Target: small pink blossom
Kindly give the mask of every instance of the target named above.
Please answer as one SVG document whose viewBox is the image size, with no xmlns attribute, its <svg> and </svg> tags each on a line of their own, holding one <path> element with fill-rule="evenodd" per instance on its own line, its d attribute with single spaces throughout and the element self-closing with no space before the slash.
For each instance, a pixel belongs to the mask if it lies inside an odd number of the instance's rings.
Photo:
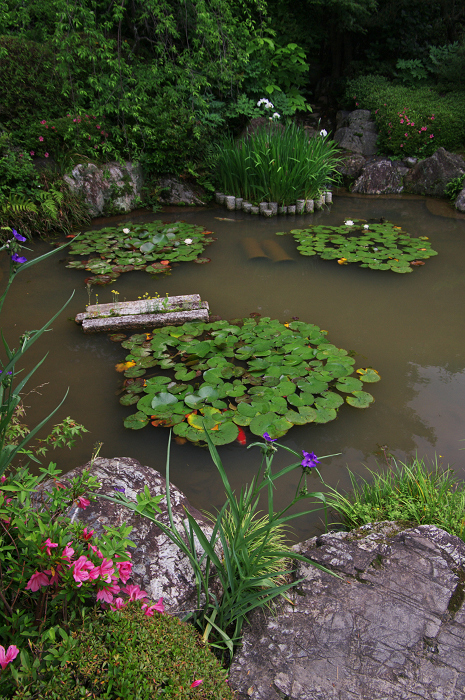
<svg viewBox="0 0 465 700">
<path fill-rule="evenodd" d="M 59 580 L 59 574 L 62 568 L 60 564 L 53 570 L 46 570 L 44 573 L 51 576 L 50 583 L 50 585 L 54 584 L 58 584 Z"/>
<path fill-rule="evenodd" d="M 405 133 L 404 136 L 408 138 L 408 133 Z"/>
<path fill-rule="evenodd" d="M 81 555 L 78 560 L 74 562 L 70 566 L 70 568 L 73 568 L 73 576 L 78 585 L 77 587 L 81 587 L 83 582 L 87 581 L 91 578 L 89 572 L 93 572 L 96 568 L 92 562 L 84 555 Z"/>
<path fill-rule="evenodd" d="M 86 499 L 84 496 L 80 496 L 77 500 L 76 502 L 78 507 L 84 509 L 90 505 L 90 500 Z"/>
<path fill-rule="evenodd" d="M 153 606 L 148 606 L 147 604 L 143 604 L 141 609 L 145 611 L 145 615 L 149 616 L 153 616 L 154 612 L 156 611 L 162 613 L 165 611 L 163 603 L 163 599 L 164 598 L 160 597 L 157 604 L 151 605 Z"/>
<path fill-rule="evenodd" d="M 34 151 L 30 151 L 30 155 L 33 156 L 35 155 L 35 152 Z"/>
<path fill-rule="evenodd" d="M 46 120 L 43 120 L 39 123 L 43 124 L 46 124 Z"/>
<path fill-rule="evenodd" d="M 85 527 L 82 534 L 83 538 L 87 541 L 88 540 L 93 536 L 94 532 L 94 530 L 93 530 L 89 532 L 87 531 L 87 527 Z"/>
<path fill-rule="evenodd" d="M 77 121 L 75 117 L 73 120 L 73 122 L 76 122 Z"/>
<path fill-rule="evenodd" d="M 64 548 L 61 557 L 69 562 L 70 562 L 75 550 L 70 546 L 67 544 Z"/>
<path fill-rule="evenodd" d="M 111 610 L 116 611 L 114 610 L 119 610 L 127 606 L 126 605 L 126 604 L 121 597 L 119 597 L 115 599 L 114 603 L 115 604 L 110 606 Z"/>
<path fill-rule="evenodd" d="M 44 141 L 44 137 L 40 136 L 39 137 L 39 141 L 42 142 Z"/>
<path fill-rule="evenodd" d="M 101 600 L 107 603 L 112 603 L 114 595 L 120 592 L 120 587 L 114 583 L 113 585 L 103 589 L 99 590 L 97 594 L 97 600 Z"/>
<path fill-rule="evenodd" d="M 403 147 L 403 144 L 400 144 L 400 147 Z"/>
<path fill-rule="evenodd" d="M 101 126 L 100 128 L 100 125 L 96 125 L 96 128 L 100 130 Z"/>
<path fill-rule="evenodd" d="M 47 152 L 44 154 L 45 158 L 48 158 L 49 156 L 48 152 Z"/>
<path fill-rule="evenodd" d="M 199 680 L 194 680 L 190 687 L 190 688 L 194 688 L 198 686 L 203 683 L 203 679 L 197 679 Z"/>
<path fill-rule="evenodd" d="M 0 479 L 0 482 L 3 483 L 5 482 L 7 477 L 4 475 L 2 475 Z"/>
<path fill-rule="evenodd" d="M 49 585 L 50 581 L 44 572 L 40 572 L 36 571 L 31 577 L 28 582 L 25 590 L 30 590 L 34 592 L 38 591 L 40 587 Z"/>
<path fill-rule="evenodd" d="M 122 592 L 127 594 L 132 601 L 145 599 L 149 595 L 144 591 L 142 591 L 138 585 L 132 584 L 122 589 Z"/>
<path fill-rule="evenodd" d="M 0 665 L 3 671 L 8 664 L 12 662 L 17 656 L 19 653 L 19 649 L 14 645 L 10 645 L 5 654 L 5 648 L 0 644 Z"/>
<path fill-rule="evenodd" d="M 89 543 L 88 545 L 88 549 L 93 551 L 99 558 L 103 559 L 103 554 L 96 546 Z"/>
<path fill-rule="evenodd" d="M 115 562 L 118 570 L 119 576 L 123 584 L 126 584 L 131 575 L 132 566 L 133 566 L 131 562 L 126 561 L 122 562 Z"/>
<path fill-rule="evenodd" d="M 402 120 L 401 118 L 400 123 L 403 124 L 404 122 L 403 118 Z"/>
<path fill-rule="evenodd" d="M 430 138 L 434 138 L 434 134 L 430 134 L 429 138 L 432 139 Z"/>
<path fill-rule="evenodd" d="M 114 574 L 114 568 L 113 563 L 111 560 L 104 558 L 101 564 L 98 568 L 100 572 L 100 575 L 105 581 L 110 582 L 113 574 Z"/>
<path fill-rule="evenodd" d="M 48 537 L 45 543 L 41 548 L 46 548 L 47 555 L 50 556 L 51 556 L 51 549 L 53 548 L 57 548 L 58 546 L 58 544 L 51 541 Z"/>
</svg>

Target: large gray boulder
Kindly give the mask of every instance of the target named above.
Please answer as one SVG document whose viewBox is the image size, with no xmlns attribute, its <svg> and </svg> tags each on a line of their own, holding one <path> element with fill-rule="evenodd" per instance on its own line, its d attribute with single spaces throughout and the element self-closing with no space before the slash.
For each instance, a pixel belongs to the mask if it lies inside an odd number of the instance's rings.
<svg viewBox="0 0 465 700">
<path fill-rule="evenodd" d="M 343 126 L 337 129 L 333 137 L 340 147 L 353 152 L 359 153 L 365 156 L 374 156 L 377 152 L 377 130 L 375 122 L 371 118 L 371 114 L 369 110 L 355 110 L 348 115 L 342 122 Z"/>
<path fill-rule="evenodd" d="M 136 545 L 136 549 L 131 549 L 133 565 L 131 583 L 138 584 L 155 602 L 162 595 L 167 611 L 180 615 L 196 607 L 196 592 L 195 577 L 187 556 L 152 522 L 124 506 L 98 497 L 87 509 L 73 508 L 70 515 L 73 522 L 78 520 L 98 534 L 103 535 L 106 527 L 128 525 L 133 527 L 129 537 Z M 165 495 L 159 506 L 163 512 L 157 516 L 164 525 L 169 525 L 166 501 L 166 480 L 153 468 L 141 465 L 136 459 L 124 457 L 109 459 L 99 458 L 66 474 L 61 480 L 65 483 L 72 478 L 81 476 L 84 471 L 89 471 L 102 484 L 96 493 L 114 497 L 117 489 L 123 489 L 129 499 L 136 501 L 136 497 L 147 485 L 152 495 Z M 171 484 L 171 502 L 174 520 L 178 529 L 183 530 L 182 522 L 187 522 L 186 510 L 193 515 L 207 536 L 211 536 L 212 529 L 208 520 L 191 505 L 183 493 Z"/>
<path fill-rule="evenodd" d="M 370 525 L 350 533 L 330 533 L 298 545 L 298 551 L 337 574 L 337 578 L 308 564 L 298 564 L 297 577 L 302 580 L 293 596 L 293 605 L 284 603 L 278 611 L 260 611 L 254 614 L 250 626 L 246 627 L 243 646 L 235 656 L 229 683 L 238 692 L 238 700 L 395 700 L 462 700 L 465 696 L 465 634 L 464 583 L 465 545 L 460 539 L 432 526 L 422 526 L 400 532 L 391 524 L 382 524 L 372 529 Z"/>
<path fill-rule="evenodd" d="M 395 164 L 387 159 L 379 159 L 366 166 L 361 174 L 352 186 L 351 191 L 355 193 L 372 194 L 399 194 L 404 190 L 403 178 L 410 169 L 401 164 Z"/>
<path fill-rule="evenodd" d="M 337 172 L 339 172 L 342 177 L 344 183 L 351 184 L 354 180 L 360 176 L 366 164 L 367 160 L 364 156 L 359 153 L 349 153 L 344 155 L 336 167 Z"/>
<path fill-rule="evenodd" d="M 419 162 L 412 168 L 404 179 L 405 191 L 411 193 L 441 197 L 445 196 L 445 188 L 450 181 L 465 174 L 465 161 L 461 156 L 450 153 L 441 147 L 430 157 Z"/>
<path fill-rule="evenodd" d="M 171 176 L 166 176 L 158 180 L 156 184 L 156 189 L 160 192 L 159 197 L 160 201 L 166 205 L 205 205 L 205 203 L 189 184 Z"/>
<path fill-rule="evenodd" d="M 143 182 L 141 168 L 129 162 L 123 164 L 111 162 L 100 166 L 91 163 L 75 165 L 70 175 L 65 175 L 64 179 L 68 184 L 71 190 L 83 196 L 86 202 L 90 214 L 95 217 L 107 213 L 114 213 L 127 212 L 134 208 L 136 198 L 140 196 Z"/>
</svg>

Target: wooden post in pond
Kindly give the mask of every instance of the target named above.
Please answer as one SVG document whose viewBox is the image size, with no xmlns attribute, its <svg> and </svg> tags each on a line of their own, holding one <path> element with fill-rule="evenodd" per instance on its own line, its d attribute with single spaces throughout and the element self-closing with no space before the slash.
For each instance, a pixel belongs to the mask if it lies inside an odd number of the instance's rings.
<svg viewBox="0 0 465 700">
<path fill-rule="evenodd" d="M 161 327 L 168 325 L 182 325 L 187 322 L 199 321 L 204 322 L 208 322 L 209 318 L 208 302 L 201 302 L 204 308 L 190 310 L 177 312 L 172 312 L 157 314 L 146 314 L 136 315 L 86 319 L 82 321 L 82 327 L 85 334 L 107 331 L 115 331 L 132 329 Z"/>
</svg>

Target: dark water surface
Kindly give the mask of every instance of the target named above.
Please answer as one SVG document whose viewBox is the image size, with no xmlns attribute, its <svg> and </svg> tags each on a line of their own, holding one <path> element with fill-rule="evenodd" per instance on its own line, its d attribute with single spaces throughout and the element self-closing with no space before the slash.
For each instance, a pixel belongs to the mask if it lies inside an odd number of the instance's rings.
<svg viewBox="0 0 465 700">
<path fill-rule="evenodd" d="M 224 209 L 170 211 L 155 215 L 133 213 L 111 221 L 183 220 L 203 225 L 217 234 L 218 240 L 205 251 L 212 260 L 211 265 L 181 264 L 169 277 L 151 276 L 143 272 L 129 272 L 107 287 L 94 288 L 101 304 L 112 300 L 111 288 L 120 291 L 119 301 L 136 299 L 144 293 L 166 295 L 199 293 L 210 305 L 211 312 L 227 319 L 248 316 L 252 311 L 287 322 L 293 315 L 326 329 L 331 343 L 357 353 L 355 367 L 374 366 L 383 380 L 366 388 L 375 396 L 375 403 L 366 411 L 343 405 L 336 420 L 324 425 L 296 426 L 280 441 L 296 450 L 314 451 L 318 455 L 342 452 L 340 456 L 325 461 L 320 472 L 328 484 L 344 489 L 349 485 L 347 468 L 366 475 L 365 465 L 372 469 L 382 469 L 384 446 L 398 458 L 441 455 L 441 463 L 450 464 L 464 478 L 465 418 L 465 335 L 464 312 L 465 274 L 465 219 L 454 215 L 447 204 L 419 198 L 337 196 L 331 210 L 304 217 L 267 220 L 226 213 Z M 127 352 L 104 335 L 87 336 L 70 320 L 89 303 L 84 281 L 88 272 L 66 269 L 61 253 L 19 275 L 5 304 L 2 322 L 7 339 L 14 346 L 23 330 L 39 327 L 60 307 L 75 288 L 74 300 L 26 356 L 29 367 L 48 351 L 48 357 L 29 388 L 49 382 L 24 398 L 31 427 L 57 404 L 69 386 L 69 396 L 53 422 L 70 415 L 90 431 L 72 452 L 48 453 L 65 472 L 89 460 L 94 442 L 103 442 L 101 457 L 129 456 L 164 472 L 168 430 L 149 426 L 137 432 L 123 428 L 123 418 L 135 409 L 121 406 L 116 395 L 123 378 L 113 368 Z M 292 236 L 274 237 L 293 259 L 289 262 L 248 261 L 241 240 L 250 236 L 264 241 L 277 232 L 317 222 L 338 225 L 345 219 L 377 219 L 384 217 L 414 235 L 427 235 L 439 255 L 407 275 L 365 269 L 298 255 Z M 223 503 L 223 489 L 207 452 L 190 444 L 172 446 L 172 481 L 184 491 L 195 507 L 212 510 Z M 248 450 L 236 443 L 218 449 L 235 488 L 250 480 L 259 457 L 257 449 Z M 297 476 L 278 485 L 276 499 L 282 506 L 293 497 Z M 298 522 L 296 537 L 311 535 L 319 518 L 309 515 Z M 282 450 L 275 459 L 275 467 L 287 464 L 289 459 Z M 34 244 L 35 255 L 50 249 L 47 243 Z M 8 263 L 5 255 L 0 261 L 5 283 Z M 317 478 L 309 480 L 313 489 L 321 489 Z M 236 221 L 219 221 L 214 217 L 230 217 Z"/>
</svg>

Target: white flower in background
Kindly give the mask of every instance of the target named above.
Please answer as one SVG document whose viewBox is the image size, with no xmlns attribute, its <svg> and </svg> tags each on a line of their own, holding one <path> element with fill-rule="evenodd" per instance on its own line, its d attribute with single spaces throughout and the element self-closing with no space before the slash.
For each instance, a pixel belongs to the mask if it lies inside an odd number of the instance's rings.
<svg viewBox="0 0 465 700">
<path fill-rule="evenodd" d="M 126 228 L 123 228 L 123 233 L 128 234 L 130 233 L 130 229 Z"/>
<path fill-rule="evenodd" d="M 349 226 L 353 226 L 354 224 L 354 222 L 350 220 L 344 221 L 345 225 Z"/>
<path fill-rule="evenodd" d="M 193 240 L 189 238 L 186 238 L 184 242 L 184 243 L 188 245 L 192 244 Z"/>
<path fill-rule="evenodd" d="M 328 132 L 324 129 L 323 128 L 320 132 L 320 136 L 324 137 L 323 138 L 327 136 L 328 134 Z"/>
<path fill-rule="evenodd" d="M 259 107 L 262 105 L 264 105 L 266 109 L 274 109 L 274 105 L 267 99 L 266 98 L 262 98 L 257 102 L 257 106 Z"/>
<path fill-rule="evenodd" d="M 281 115 L 279 113 L 276 112 L 272 114 L 273 118 L 274 119 L 279 119 Z"/>
<path fill-rule="evenodd" d="M 365 229 L 369 229 L 369 225 L 367 224 L 366 224 L 362 227 Z"/>
</svg>

